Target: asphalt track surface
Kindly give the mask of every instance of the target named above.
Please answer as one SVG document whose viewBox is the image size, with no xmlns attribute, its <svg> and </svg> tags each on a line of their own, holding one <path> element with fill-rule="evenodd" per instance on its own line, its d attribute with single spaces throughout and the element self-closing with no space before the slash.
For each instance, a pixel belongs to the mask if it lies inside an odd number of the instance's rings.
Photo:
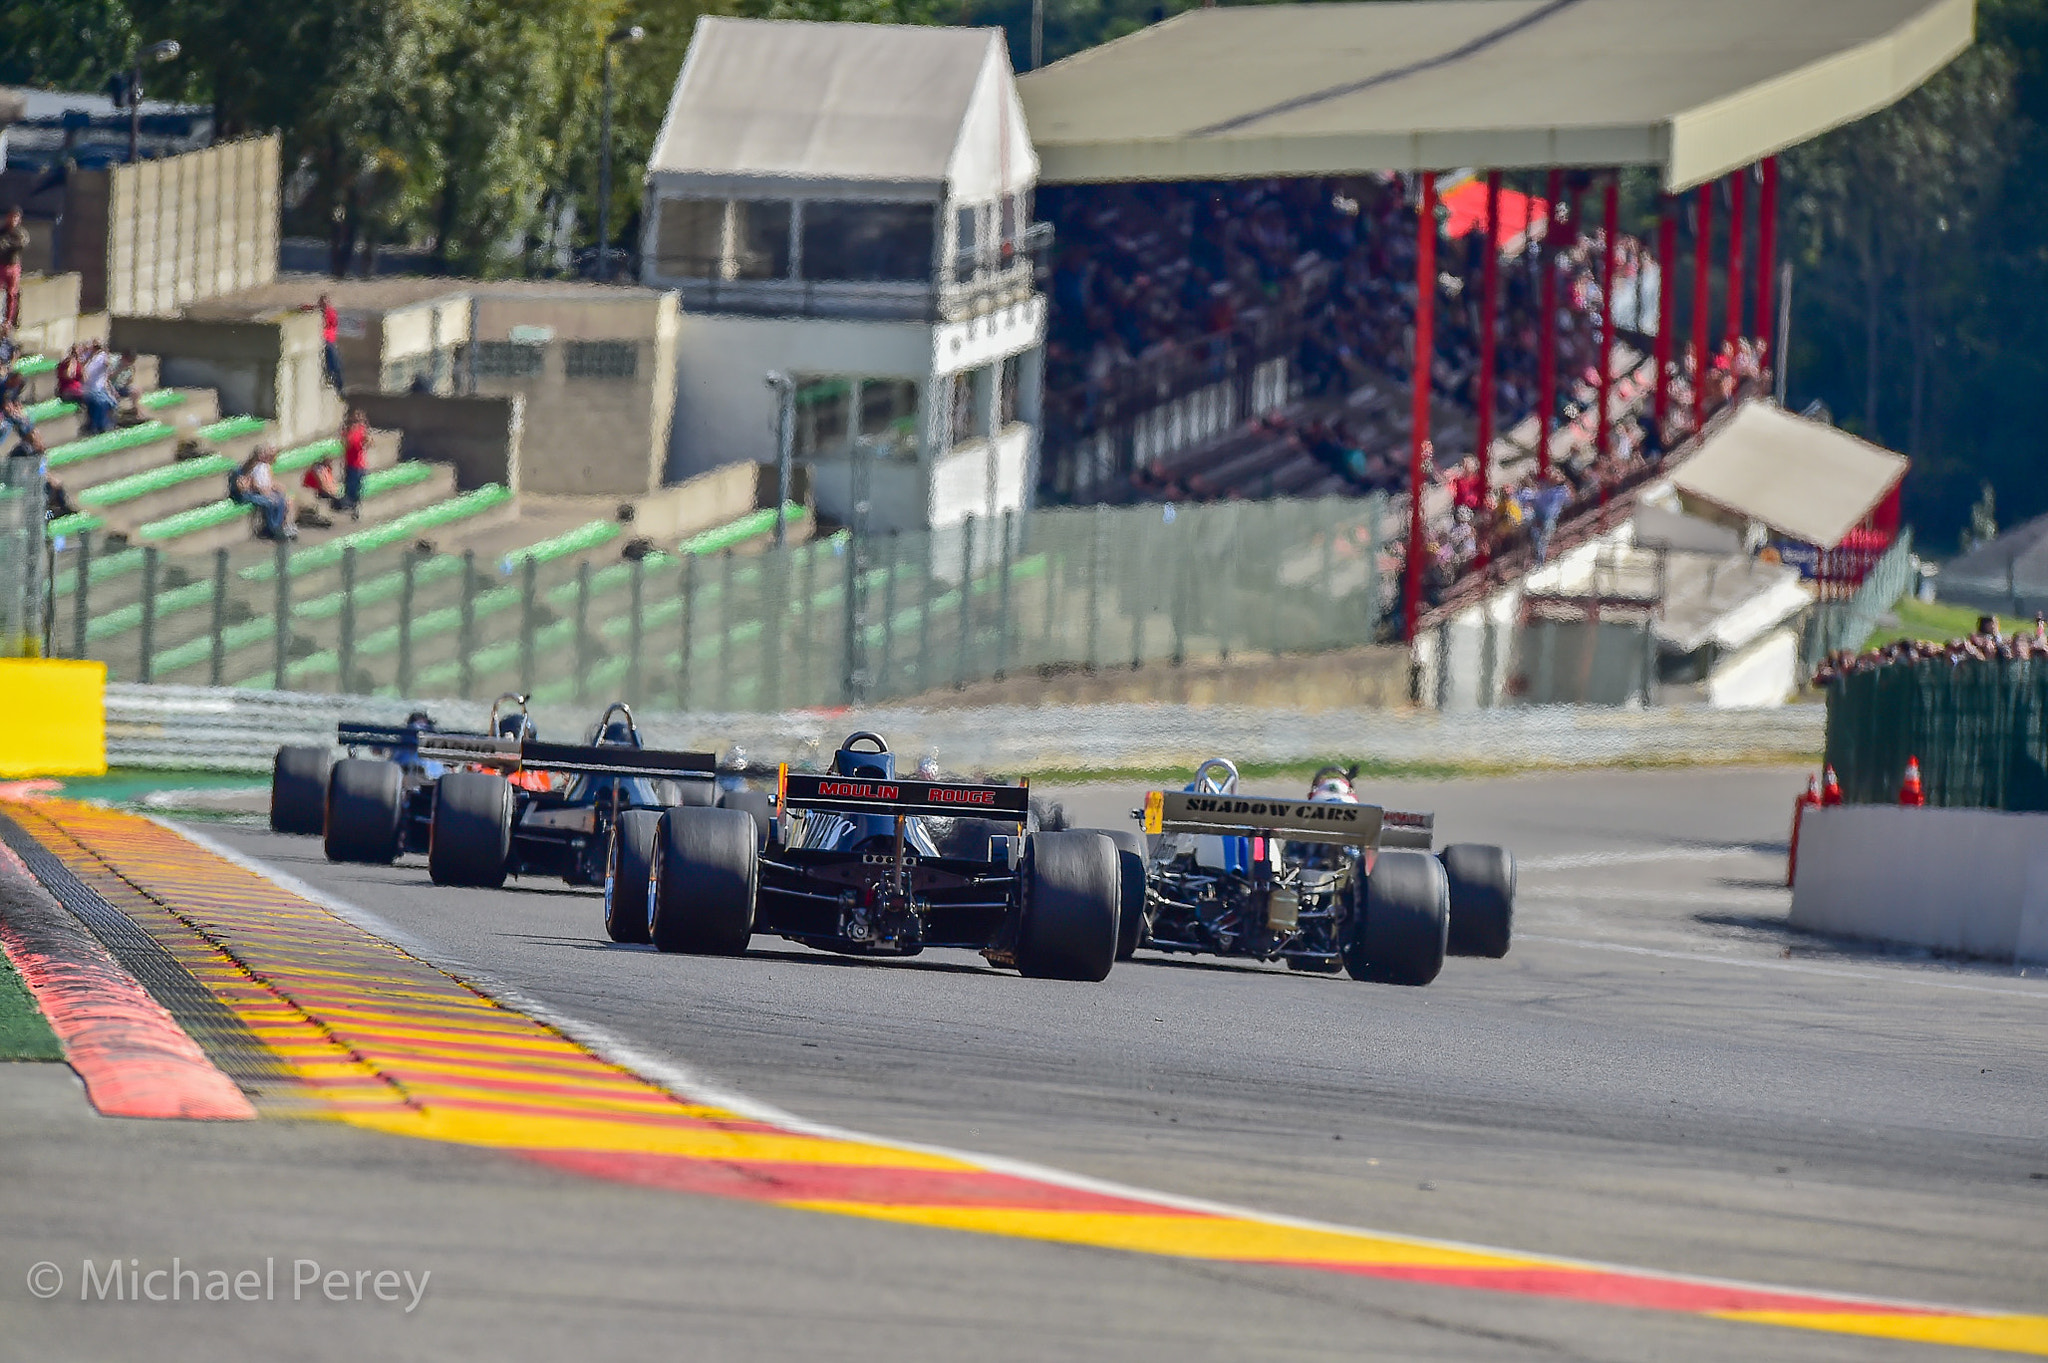
<svg viewBox="0 0 2048 1363">
<path fill-rule="evenodd" d="M 1548 776 L 1375 787 L 1386 803 L 1437 809 L 1440 838 L 1503 841 L 1523 858 L 1518 937 L 1506 961 L 1454 961 L 1423 991 L 1143 954 L 1098 986 L 1026 981 L 954 952 L 895 962 L 848 960 L 765 939 L 736 961 L 670 957 L 604 942 L 597 894 L 528 883 L 502 892 L 438 890 L 415 862 L 388 869 L 328 866 L 316 841 L 209 823 L 206 835 L 378 918 L 428 960 L 614 1034 L 642 1053 L 801 1116 L 883 1136 L 1020 1158 L 1126 1184 L 1320 1220 L 1682 1273 L 2024 1312 L 2048 1301 L 2048 978 L 1863 950 L 1786 931 L 1782 839 L 1799 772 L 1731 769 Z M 870 1222 L 581 1179 L 482 1152 L 291 1120 L 227 1126 L 109 1121 L 92 1115 L 61 1066 L 0 1068 L 0 1358 L 409 1357 L 780 1359 L 1858 1359 L 1960 1358 L 1967 1352 L 1645 1311 L 1272 1268 L 1184 1261 Z M 118 1256 L 239 1268 L 275 1256 L 287 1297 L 291 1260 L 434 1274 L 416 1311 L 400 1303 L 120 1304 L 29 1300 L 20 1286 L 28 1263 Z M 1066 791 L 1077 821 L 1126 826 L 1134 790 Z"/>
</svg>

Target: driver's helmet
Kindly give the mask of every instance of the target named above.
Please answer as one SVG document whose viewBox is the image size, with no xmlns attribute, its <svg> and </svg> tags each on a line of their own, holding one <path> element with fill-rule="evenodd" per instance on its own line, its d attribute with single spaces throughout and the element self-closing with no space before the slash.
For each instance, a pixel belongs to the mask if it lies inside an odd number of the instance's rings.
<svg viewBox="0 0 2048 1363">
<path fill-rule="evenodd" d="M 916 779 L 924 781 L 937 781 L 942 778 L 937 755 L 934 751 L 919 762 L 915 773 Z"/>
<path fill-rule="evenodd" d="M 1340 778 L 1329 778 L 1317 784 L 1307 797 L 1311 802 L 1357 804 L 1358 800 L 1350 784 Z"/>
<path fill-rule="evenodd" d="M 744 747 L 735 744 L 730 747 L 719 761 L 719 769 L 726 772 L 745 772 L 748 764 L 748 755 Z"/>
<path fill-rule="evenodd" d="M 896 776 L 893 753 L 861 751 L 848 748 L 835 750 L 832 769 L 836 774 L 846 776 L 862 776 L 875 779 L 890 780 Z"/>
<path fill-rule="evenodd" d="M 597 741 L 599 746 L 637 746 L 632 726 L 624 720 L 614 719 L 606 723 Z"/>
<path fill-rule="evenodd" d="M 423 730 L 431 730 L 435 727 L 434 722 L 428 712 L 422 709 L 411 712 L 406 721 L 406 726 Z"/>
<path fill-rule="evenodd" d="M 533 738 L 535 734 L 535 727 L 530 717 L 522 712 L 499 716 L 497 723 L 498 736 L 502 738 L 511 738 L 523 741 Z"/>
</svg>

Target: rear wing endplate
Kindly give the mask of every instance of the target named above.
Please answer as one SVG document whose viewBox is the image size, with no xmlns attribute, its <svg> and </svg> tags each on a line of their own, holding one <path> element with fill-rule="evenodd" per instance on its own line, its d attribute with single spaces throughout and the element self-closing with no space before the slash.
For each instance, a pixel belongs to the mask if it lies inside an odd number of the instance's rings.
<svg viewBox="0 0 2048 1363">
<path fill-rule="evenodd" d="M 536 770 L 562 773 L 648 777 L 714 777 L 718 771 L 715 754 L 603 745 L 562 744 L 515 738 L 422 733 L 417 748 L 423 758 L 476 765 L 503 771 Z"/>
<path fill-rule="evenodd" d="M 978 817 L 1004 822 L 1024 823 L 1029 813 L 1029 785 L 1009 786 L 940 781 L 896 780 L 789 772 L 785 765 L 778 775 L 778 808 L 805 808 L 855 814 Z"/>
<path fill-rule="evenodd" d="M 1142 815 L 1144 831 L 1149 834 L 1180 833 L 1243 835 L 1273 835 L 1292 841 L 1373 848 L 1381 844 L 1383 811 L 1378 806 L 1220 794 L 1152 791 L 1147 794 Z"/>
</svg>

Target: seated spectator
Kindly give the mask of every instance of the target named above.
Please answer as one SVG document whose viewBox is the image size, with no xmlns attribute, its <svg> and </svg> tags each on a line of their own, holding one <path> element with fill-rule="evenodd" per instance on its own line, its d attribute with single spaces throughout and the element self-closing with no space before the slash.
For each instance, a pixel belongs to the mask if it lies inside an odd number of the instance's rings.
<svg viewBox="0 0 2048 1363">
<path fill-rule="evenodd" d="M 257 511 L 262 519 L 260 537 L 276 541 L 296 539 L 296 527 L 290 523 L 290 501 L 276 484 L 274 466 L 277 453 L 275 446 L 261 444 L 229 477 L 229 498 L 237 504 L 246 505 Z"/>
<path fill-rule="evenodd" d="M 301 486 L 310 496 L 311 505 L 299 514 L 298 523 L 320 525 L 326 523 L 325 518 L 319 516 L 317 509 L 323 503 L 338 514 L 349 509 L 349 502 L 333 455 L 325 455 L 307 469 L 301 481 Z"/>
<path fill-rule="evenodd" d="M 0 395 L 0 435 L 11 434 L 15 441 L 15 452 L 41 454 L 45 452 L 44 444 L 36 431 L 36 424 L 24 406 L 21 387 L 18 383 L 6 389 L 4 395 Z"/>
<path fill-rule="evenodd" d="M 118 402 L 117 420 L 121 425 L 135 424 L 144 420 L 140 405 L 140 394 L 136 379 L 137 356 L 132 349 L 124 349 L 110 366 L 109 389 Z"/>
<path fill-rule="evenodd" d="M 45 512 L 46 520 L 55 520 L 75 513 L 77 509 L 70 499 L 60 480 L 55 476 L 45 472 L 44 485 L 46 507 Z"/>
<path fill-rule="evenodd" d="M 113 429 L 115 413 L 120 403 L 111 387 L 110 357 L 102 344 L 94 340 L 88 347 L 82 367 L 82 384 L 80 400 L 84 408 L 86 429 L 93 434 L 101 434 Z"/>
<path fill-rule="evenodd" d="M 1549 547 L 1560 517 L 1570 498 L 1569 488 L 1562 474 L 1554 467 L 1548 479 L 1531 490 L 1526 514 L 1532 525 L 1532 545 L 1536 564 L 1540 566 L 1547 562 Z"/>
<path fill-rule="evenodd" d="M 54 375 L 57 397 L 62 401 L 75 404 L 82 403 L 84 394 L 84 349 L 83 345 L 73 344 L 56 364 Z"/>
</svg>

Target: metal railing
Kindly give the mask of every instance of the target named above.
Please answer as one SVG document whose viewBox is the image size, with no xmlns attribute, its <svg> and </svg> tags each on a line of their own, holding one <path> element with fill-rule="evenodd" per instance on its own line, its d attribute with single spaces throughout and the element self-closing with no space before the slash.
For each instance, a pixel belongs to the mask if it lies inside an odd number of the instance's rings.
<svg viewBox="0 0 2048 1363">
<path fill-rule="evenodd" d="M 779 549 L 652 553 L 640 558 L 518 552 L 493 562 L 473 552 L 438 553 L 408 534 L 383 544 L 376 535 L 304 548 L 253 544 L 184 556 L 91 535 L 67 539 L 54 554 L 48 622 L 55 652 L 105 661 L 113 681 L 425 698 L 480 698 L 515 689 L 545 703 L 585 704 L 619 698 L 682 710 L 777 711 L 906 697 L 1039 669 L 1095 668 L 1325 649 L 1373 641 L 1386 612 L 1378 558 L 1382 498 L 1042 510 L 922 532 L 856 537 L 844 532 Z"/>
</svg>

